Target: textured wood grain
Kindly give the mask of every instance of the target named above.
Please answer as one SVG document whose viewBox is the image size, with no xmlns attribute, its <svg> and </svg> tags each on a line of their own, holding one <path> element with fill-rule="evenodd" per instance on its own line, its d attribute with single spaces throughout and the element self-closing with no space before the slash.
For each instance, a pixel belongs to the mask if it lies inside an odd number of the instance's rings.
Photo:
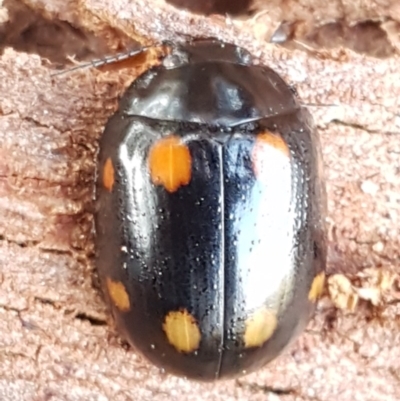
<svg viewBox="0 0 400 401">
<path fill-rule="evenodd" d="M 0 398 L 4 400 L 182 400 L 346 400 L 380 401 L 397 400 L 400 395 L 400 332 L 398 294 L 392 287 L 383 294 L 381 305 L 373 308 L 369 302 L 359 302 L 353 314 L 335 309 L 327 296 L 321 303 L 316 316 L 306 332 L 284 356 L 259 372 L 238 380 L 212 384 L 200 384 L 169 376 L 149 365 L 133 350 L 127 350 L 114 330 L 96 285 L 93 262 L 92 201 L 94 168 L 97 140 L 106 121 L 116 107 L 117 98 L 135 77 L 137 70 L 103 71 L 88 69 L 52 77 L 52 64 L 36 55 L 6 48 L 0 58 Z M 304 102 L 309 104 L 321 134 L 328 186 L 330 235 L 329 273 L 344 273 L 358 289 L 379 288 L 379 272 L 398 274 L 400 254 L 400 59 L 395 56 L 385 59 L 374 59 L 343 50 L 318 52 L 314 55 L 278 48 L 261 41 L 249 24 L 232 24 L 223 17 L 204 18 L 176 10 L 160 1 L 88 0 L 74 2 L 30 0 L 30 5 L 46 14 L 88 29 L 112 48 L 116 37 L 123 43 L 128 36 L 147 43 L 163 39 L 176 39 L 182 35 L 213 36 L 244 46 L 265 63 L 280 72 L 287 81 L 296 86 Z"/>
</svg>

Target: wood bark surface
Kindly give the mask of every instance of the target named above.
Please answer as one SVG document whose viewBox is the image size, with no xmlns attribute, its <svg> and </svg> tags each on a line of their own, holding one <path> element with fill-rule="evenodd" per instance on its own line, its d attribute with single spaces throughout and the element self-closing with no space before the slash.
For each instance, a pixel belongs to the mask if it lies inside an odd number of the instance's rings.
<svg viewBox="0 0 400 401">
<path fill-rule="evenodd" d="M 112 325 L 98 287 L 93 262 L 93 183 L 97 141 L 107 120 L 116 108 L 118 98 L 139 72 L 138 68 L 111 70 L 83 69 L 53 77 L 55 63 L 44 57 L 6 46 L 0 57 L 0 400 L 59 400 L 178 400 L 348 401 L 387 401 L 400 399 L 400 317 L 398 282 L 400 247 L 400 58 L 395 51 L 390 57 L 378 59 L 343 49 L 306 51 L 273 46 L 266 41 L 255 22 L 215 16 L 204 17 L 174 8 L 160 0 L 25 0 L 27 5 L 50 20 L 58 20 L 88 31 L 110 49 L 117 50 L 134 40 L 144 43 L 194 36 L 213 36 L 245 47 L 262 63 L 272 67 L 297 89 L 304 103 L 309 104 L 321 136 L 329 197 L 329 237 L 328 290 L 307 330 L 286 354 L 258 372 L 234 381 L 206 384 L 187 381 L 161 372 L 124 344 Z M 355 18 L 390 17 L 392 42 L 396 48 L 396 17 L 400 21 L 398 0 L 388 1 L 366 1 Z M 9 0 L 0 9 L 0 19 L 7 23 Z M 324 13 L 323 9 L 314 1 L 314 13 Z M 274 10 L 283 6 L 276 1 Z"/>
</svg>

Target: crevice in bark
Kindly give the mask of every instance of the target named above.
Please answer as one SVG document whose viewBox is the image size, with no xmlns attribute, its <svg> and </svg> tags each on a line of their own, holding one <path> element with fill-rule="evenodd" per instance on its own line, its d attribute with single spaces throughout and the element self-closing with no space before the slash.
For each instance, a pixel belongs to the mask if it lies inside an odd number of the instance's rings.
<svg viewBox="0 0 400 401">
<path fill-rule="evenodd" d="M 35 247 L 36 246 L 39 244 L 39 241 L 17 241 L 9 239 L 4 235 L 0 235 L 0 243 L 3 242 L 3 241 L 9 243 L 7 244 L 12 244 L 17 246 L 21 248 Z"/>
<path fill-rule="evenodd" d="M 193 0 L 167 0 L 167 2 L 176 7 L 190 11 L 199 14 L 203 15 L 218 14 L 224 15 L 226 14 L 234 16 L 237 15 L 245 15 L 250 13 L 251 7 L 253 0 L 207 0 L 203 1 Z"/>
<path fill-rule="evenodd" d="M 270 393 L 274 394 L 278 396 L 291 395 L 295 395 L 297 392 L 295 388 L 289 388 L 291 387 L 285 388 L 276 387 L 265 385 L 261 385 L 254 383 L 242 383 L 239 379 L 237 382 L 238 387 L 244 387 L 248 389 L 253 393 L 259 393 L 261 392 L 265 394 L 270 394 Z"/>
<path fill-rule="evenodd" d="M 31 8 L 25 4 L 20 0 L 4 0 L 4 6 L 8 12 L 9 17 L 7 22 L 0 26 L 0 53 L 7 47 L 11 47 L 18 51 L 36 54 L 56 65 L 62 66 L 70 63 L 69 58 L 72 57 L 79 61 L 89 60 L 102 57 L 108 52 L 108 48 L 103 39 L 98 38 L 93 34 L 85 30 L 80 27 L 76 27 L 67 22 L 55 19 L 50 20 L 41 15 L 39 11 Z"/>
<path fill-rule="evenodd" d="M 108 324 L 106 320 L 95 316 L 89 315 L 88 313 L 84 312 L 80 312 L 75 315 L 75 317 L 76 319 L 89 322 L 92 326 L 107 326 Z"/>
<path fill-rule="evenodd" d="M 6 47 L 11 47 L 19 51 L 37 54 L 43 58 L 43 62 L 49 60 L 54 68 L 61 68 L 72 65 L 71 58 L 78 62 L 97 60 L 119 52 L 128 51 L 126 47 L 111 50 L 103 38 L 98 37 L 81 27 L 74 26 L 67 22 L 56 19 L 51 20 L 43 16 L 36 10 L 31 9 L 20 0 L 4 0 L 4 6 L 8 9 L 9 21 L 0 26 L 0 52 Z M 283 22 L 272 38 L 265 38 L 288 48 L 295 48 L 312 53 L 321 49 L 347 48 L 359 53 L 378 58 L 388 58 L 398 51 L 391 44 L 386 31 L 382 27 L 381 21 L 360 21 L 351 25 L 345 21 L 335 21 L 306 30 L 302 28 L 308 21 Z M 173 6 L 204 15 L 214 14 L 229 15 L 235 18 L 245 19 L 253 13 L 251 0 L 240 1 L 212 0 L 201 2 L 190 0 L 167 0 Z M 122 43 L 133 45 L 134 41 L 129 39 L 122 33 L 115 31 L 113 35 L 120 38 Z"/>
<path fill-rule="evenodd" d="M 324 24 L 309 31 L 302 32 L 303 30 L 300 26 L 306 23 L 301 21 L 292 24 L 282 23 L 272 38 L 272 42 L 280 43 L 285 47 L 293 49 L 298 49 L 312 53 L 321 49 L 347 48 L 355 52 L 377 58 L 387 58 L 395 54 L 396 50 L 390 42 L 387 33 L 382 27 L 381 21 L 373 21 L 369 20 L 359 22 L 351 25 L 344 21 L 337 21 Z"/>
</svg>

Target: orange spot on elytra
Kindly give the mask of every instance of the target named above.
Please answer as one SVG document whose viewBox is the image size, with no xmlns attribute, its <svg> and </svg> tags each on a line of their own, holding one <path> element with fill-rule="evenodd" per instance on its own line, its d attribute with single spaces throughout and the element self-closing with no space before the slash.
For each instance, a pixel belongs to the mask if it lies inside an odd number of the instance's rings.
<svg viewBox="0 0 400 401">
<path fill-rule="evenodd" d="M 163 138 L 158 141 L 151 147 L 149 157 L 149 165 L 151 178 L 154 184 L 163 186 L 169 192 L 175 192 L 180 186 L 189 184 L 191 177 L 191 164 L 192 164 L 190 152 L 187 146 L 183 144 L 178 136 L 170 135 L 170 136 Z"/>
<path fill-rule="evenodd" d="M 271 166 L 269 159 L 271 155 L 271 150 L 280 152 L 280 154 L 289 159 L 290 152 L 287 144 L 280 135 L 273 133 L 269 131 L 265 131 L 257 135 L 255 144 L 253 148 L 252 155 L 252 160 L 254 172 L 257 177 L 261 176 L 267 165 Z"/>
<path fill-rule="evenodd" d="M 311 302 L 316 302 L 318 298 L 322 295 L 324 288 L 325 279 L 325 275 L 323 271 L 315 277 L 313 281 L 309 292 L 308 297 Z"/>
<path fill-rule="evenodd" d="M 103 168 L 103 175 L 102 173 L 103 181 L 103 185 L 107 190 L 111 192 L 113 188 L 114 182 L 114 173 L 115 173 L 113 165 L 111 158 L 107 158 Z"/>
<path fill-rule="evenodd" d="M 246 320 L 245 325 L 244 342 L 246 348 L 259 347 L 263 345 L 267 340 L 271 338 L 276 329 L 278 321 L 275 313 L 264 306 L 257 310 Z"/>
<path fill-rule="evenodd" d="M 107 277 L 106 282 L 107 289 L 111 300 L 118 309 L 124 312 L 130 311 L 130 302 L 129 297 L 124 285 L 120 281 L 115 281 Z"/>
<path fill-rule="evenodd" d="M 176 311 L 171 311 L 167 314 L 163 325 L 163 329 L 170 344 L 176 348 L 179 352 L 189 353 L 198 349 L 201 338 L 200 330 L 194 317 L 185 309 L 181 309 Z"/>
</svg>

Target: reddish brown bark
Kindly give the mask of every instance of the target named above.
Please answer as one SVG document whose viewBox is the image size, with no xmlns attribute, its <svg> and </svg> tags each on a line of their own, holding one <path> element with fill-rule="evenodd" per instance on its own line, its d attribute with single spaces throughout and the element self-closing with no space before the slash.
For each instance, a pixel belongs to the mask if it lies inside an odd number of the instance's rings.
<svg viewBox="0 0 400 401">
<path fill-rule="evenodd" d="M 260 39 L 250 22 L 230 23 L 226 18 L 194 16 L 166 5 L 162 1 L 82 0 L 77 2 L 30 0 L 30 5 L 53 19 L 59 19 L 89 30 L 110 48 L 118 48 L 133 38 L 147 43 L 163 39 L 175 39 L 181 34 L 212 36 L 242 45 L 296 86 L 304 102 L 309 103 L 321 135 L 325 160 L 329 201 L 330 243 L 328 272 L 345 275 L 356 288 L 344 289 L 331 279 L 331 293 L 325 297 L 307 331 L 284 356 L 259 372 L 236 381 L 208 384 L 193 383 L 166 375 L 149 365 L 132 350 L 126 350 L 108 320 L 104 304 L 97 289 L 93 265 L 92 200 L 94 165 L 97 140 L 105 123 L 115 108 L 118 96 L 133 79 L 136 72 L 128 69 L 117 71 L 82 70 L 51 77 L 53 64 L 35 55 L 6 48 L 0 58 L 0 344 L 0 400 L 172 400 L 231 400 L 235 399 L 266 400 L 397 400 L 400 395 L 400 332 L 398 296 L 395 289 L 400 257 L 400 58 L 394 54 L 386 59 L 377 59 L 343 50 L 319 51 L 312 54 L 275 47 Z M 334 308 L 332 300 L 345 309 L 350 309 L 349 294 L 357 300 L 353 313 Z M 399 2 L 393 1 L 390 10 Z"/>
</svg>

